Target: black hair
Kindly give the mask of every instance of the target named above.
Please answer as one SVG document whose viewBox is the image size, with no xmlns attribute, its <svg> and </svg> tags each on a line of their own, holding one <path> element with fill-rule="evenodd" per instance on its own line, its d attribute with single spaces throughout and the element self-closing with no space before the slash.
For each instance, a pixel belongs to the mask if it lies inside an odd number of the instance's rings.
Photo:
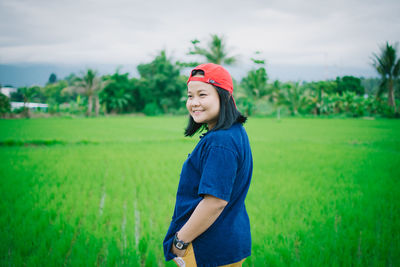
<svg viewBox="0 0 400 267">
<path fill-rule="evenodd" d="M 238 111 L 235 105 L 233 98 L 230 93 L 226 90 L 219 87 L 213 85 L 217 92 L 219 96 L 220 104 L 220 109 L 217 123 L 212 129 L 212 131 L 223 129 L 228 129 L 235 123 L 239 123 L 243 124 L 246 122 L 247 118 Z M 201 132 L 204 130 L 208 130 L 207 123 L 196 123 L 190 114 L 188 124 L 185 130 L 185 136 L 193 136 L 197 132 Z M 192 76 L 199 74 L 205 75 L 202 70 L 192 70 Z"/>
</svg>

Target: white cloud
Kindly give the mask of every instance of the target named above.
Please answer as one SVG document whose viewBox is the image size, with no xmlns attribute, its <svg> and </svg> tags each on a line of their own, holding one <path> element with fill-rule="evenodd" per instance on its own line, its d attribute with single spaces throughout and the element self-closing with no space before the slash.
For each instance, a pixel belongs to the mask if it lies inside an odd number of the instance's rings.
<svg viewBox="0 0 400 267">
<path fill-rule="evenodd" d="M 399 1 L 295 1 L 263 1 L 259 0 L 245 1 L 203 1 L 191 3 L 182 0 L 176 1 L 138 1 L 120 0 L 114 1 L 98 0 L 72 1 L 28 0 L 3 0 L 0 4 L 0 63 L 28 62 L 47 63 L 83 63 L 87 62 L 100 63 L 126 64 L 150 60 L 157 51 L 165 48 L 177 58 L 183 59 L 190 46 L 190 39 L 199 38 L 204 43 L 211 33 L 224 34 L 233 54 L 240 54 L 244 63 L 257 50 L 261 50 L 270 64 L 295 64 L 359 66 L 368 64 L 371 53 L 378 50 L 378 44 L 387 41 L 398 41 L 400 34 Z"/>
</svg>

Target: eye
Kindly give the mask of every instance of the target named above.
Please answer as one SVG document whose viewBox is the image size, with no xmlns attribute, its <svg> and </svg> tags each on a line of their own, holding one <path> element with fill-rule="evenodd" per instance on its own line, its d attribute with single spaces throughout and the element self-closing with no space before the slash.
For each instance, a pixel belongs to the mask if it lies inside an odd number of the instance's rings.
<svg viewBox="0 0 400 267">
<path fill-rule="evenodd" d="M 203 96 L 207 96 L 207 94 L 203 93 L 201 93 L 200 96 L 202 97 Z"/>
<path fill-rule="evenodd" d="M 192 95 L 189 95 L 186 97 L 191 98 L 192 98 Z"/>
</svg>

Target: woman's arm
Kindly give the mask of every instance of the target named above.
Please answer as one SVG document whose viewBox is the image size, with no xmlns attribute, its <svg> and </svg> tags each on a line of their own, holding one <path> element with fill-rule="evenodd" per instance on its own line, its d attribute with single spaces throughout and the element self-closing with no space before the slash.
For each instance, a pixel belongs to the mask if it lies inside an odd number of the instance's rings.
<svg viewBox="0 0 400 267">
<path fill-rule="evenodd" d="M 212 225 L 222 212 L 228 202 L 219 198 L 209 195 L 205 195 L 202 201 L 200 201 L 189 219 L 183 227 L 179 230 L 178 234 L 178 238 L 186 243 L 191 242 L 198 236 L 208 229 Z M 172 253 L 178 256 L 183 256 L 184 252 L 175 248 L 174 244 L 172 247 Z"/>
</svg>

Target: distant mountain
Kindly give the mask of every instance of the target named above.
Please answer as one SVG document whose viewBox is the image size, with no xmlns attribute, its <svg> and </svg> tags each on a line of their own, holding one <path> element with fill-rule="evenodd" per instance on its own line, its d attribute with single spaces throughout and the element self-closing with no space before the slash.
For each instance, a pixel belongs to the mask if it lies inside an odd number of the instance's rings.
<svg viewBox="0 0 400 267">
<path fill-rule="evenodd" d="M 273 65 L 270 69 L 266 68 L 271 81 L 272 80 L 278 79 L 282 81 L 315 81 L 331 79 L 336 79 L 336 77 L 348 76 L 363 77 L 368 78 L 377 76 L 376 72 L 373 68 L 368 66 L 364 67 L 349 67 L 331 66 L 299 65 Z"/>
<path fill-rule="evenodd" d="M 72 73 L 79 74 L 89 68 L 97 70 L 101 75 L 114 73 L 119 66 L 121 73 L 129 72 L 132 75 L 138 75 L 137 73 L 136 66 L 132 65 L 126 65 L 122 66 L 109 64 L 77 65 L 67 65 L 33 64 L 20 64 L 10 65 L 0 64 L 0 85 L 5 86 L 9 85 L 17 87 L 37 85 L 44 86 L 48 81 L 51 73 L 55 73 L 58 79 L 62 79 Z"/>
<path fill-rule="evenodd" d="M 111 74 L 115 72 L 117 68 L 120 68 L 120 73 L 130 73 L 131 77 L 138 77 L 138 73 L 135 65 L 96 64 L 90 65 L 72 65 L 28 64 L 9 64 L 11 65 L 0 64 L 0 84 L 3 86 L 11 86 L 16 87 L 38 85 L 42 86 L 46 84 L 51 74 L 55 73 L 58 79 L 62 79 L 72 73 L 79 74 L 88 68 L 96 69 L 101 75 L 106 74 Z M 372 67 L 351 67 L 323 66 L 291 65 L 276 65 L 268 66 L 266 68 L 270 81 L 277 79 L 284 81 L 312 81 L 329 79 L 333 79 L 339 76 L 351 75 L 359 77 L 375 77 L 377 76 Z M 227 68 L 235 79 L 239 80 L 253 67 L 249 65 L 239 65 Z M 185 69 L 182 73 L 188 75 L 189 69 Z"/>
</svg>

